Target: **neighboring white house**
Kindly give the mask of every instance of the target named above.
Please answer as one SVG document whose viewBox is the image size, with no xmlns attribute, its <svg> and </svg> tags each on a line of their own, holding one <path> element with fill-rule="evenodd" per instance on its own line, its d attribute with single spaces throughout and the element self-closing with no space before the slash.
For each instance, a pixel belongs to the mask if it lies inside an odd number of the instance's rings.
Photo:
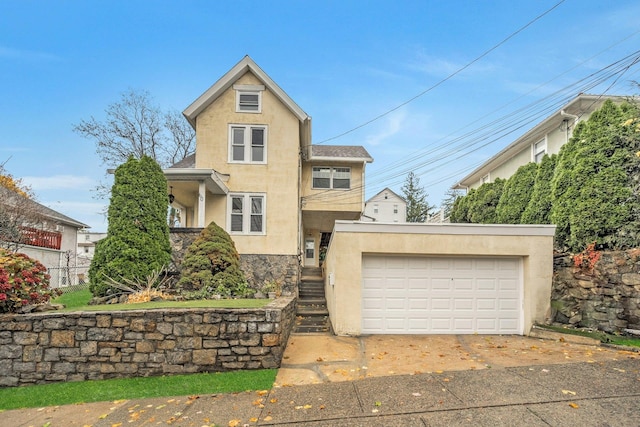
<svg viewBox="0 0 640 427">
<path fill-rule="evenodd" d="M 77 251 L 78 259 L 83 261 L 85 263 L 89 264 L 93 257 L 95 252 L 96 243 L 107 236 L 107 233 L 93 232 L 83 229 L 78 230 L 77 245 Z"/>
<path fill-rule="evenodd" d="M 594 95 L 580 94 L 547 118 L 507 146 L 459 181 L 453 188 L 466 190 L 480 187 L 484 182 L 493 182 L 498 178 L 507 179 L 513 175 L 519 167 L 531 162 L 539 163 L 545 154 L 557 154 L 562 146 L 570 139 L 577 123 L 587 120 L 593 112 L 599 109 L 606 100 L 611 100 L 620 103 L 630 98 L 624 96 Z"/>
<path fill-rule="evenodd" d="M 79 264 L 77 257 L 77 241 L 78 231 L 89 227 L 89 226 L 30 199 L 25 199 L 10 190 L 0 186 L 0 193 L 6 206 L 21 209 L 26 209 L 29 213 L 28 219 L 17 225 L 20 234 L 16 242 L 18 251 L 27 255 L 39 261 L 48 269 L 48 273 L 51 275 L 50 284 L 53 288 L 77 283 L 78 277 L 76 269 Z"/>
<path fill-rule="evenodd" d="M 387 187 L 366 201 L 362 220 L 366 221 L 400 223 L 406 222 L 406 201 L 400 196 Z"/>
</svg>

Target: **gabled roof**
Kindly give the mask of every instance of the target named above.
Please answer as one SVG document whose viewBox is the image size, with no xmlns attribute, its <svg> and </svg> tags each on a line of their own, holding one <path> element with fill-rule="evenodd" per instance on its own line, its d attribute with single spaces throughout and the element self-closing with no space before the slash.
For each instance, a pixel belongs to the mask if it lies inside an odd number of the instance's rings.
<svg viewBox="0 0 640 427">
<path fill-rule="evenodd" d="M 302 122 L 309 121 L 311 119 L 279 86 L 247 55 L 197 99 L 188 107 L 184 110 L 183 114 L 195 129 L 196 117 L 229 88 L 242 76 L 249 71 L 257 77 L 266 87 L 271 92 Z"/>
<path fill-rule="evenodd" d="M 178 168 L 182 169 L 187 168 L 195 168 L 195 153 L 191 154 L 179 161 L 170 166 L 169 168 Z"/>
<path fill-rule="evenodd" d="M 369 163 L 373 162 L 373 159 L 363 146 L 348 146 L 326 145 L 311 145 L 311 156 L 309 161 L 332 161 L 355 162 L 365 162 Z"/>
<path fill-rule="evenodd" d="M 367 200 L 365 203 L 368 203 L 385 192 L 390 193 L 398 199 L 399 199 L 406 203 L 406 202 L 405 198 L 399 195 L 389 188 L 387 187 L 382 190 Z"/>
<path fill-rule="evenodd" d="M 466 189 L 496 168 L 505 163 L 535 141 L 540 139 L 553 128 L 559 126 L 563 120 L 570 119 L 578 120 L 583 114 L 591 112 L 606 100 L 610 99 L 620 103 L 630 97 L 607 95 L 599 95 L 579 94 L 579 95 L 514 141 L 463 178 L 451 188 L 458 189 Z"/>
<path fill-rule="evenodd" d="M 54 222 L 78 228 L 90 228 L 89 225 L 83 223 L 65 215 L 39 203 L 31 199 L 27 199 L 27 203 L 33 207 L 33 212 L 38 214 Z M 15 197 L 24 197 L 2 186 L 0 186 L 0 195 L 5 203 L 12 203 L 11 200 Z"/>
</svg>

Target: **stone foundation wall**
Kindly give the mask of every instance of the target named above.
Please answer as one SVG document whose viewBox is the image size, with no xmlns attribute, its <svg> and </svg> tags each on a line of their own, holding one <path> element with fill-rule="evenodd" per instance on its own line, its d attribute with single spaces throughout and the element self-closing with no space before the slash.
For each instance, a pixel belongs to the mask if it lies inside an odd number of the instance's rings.
<svg viewBox="0 0 640 427">
<path fill-rule="evenodd" d="M 596 260 L 592 268 L 587 259 L 577 266 L 573 255 L 554 256 L 554 273 L 551 302 L 552 310 L 552 320 L 574 326 L 595 328 L 609 332 L 618 332 L 624 329 L 640 329 L 640 248 L 626 251 L 604 252 L 592 252 L 592 259 Z"/>
<path fill-rule="evenodd" d="M 295 298 L 285 296 L 260 309 L 167 309 L 103 312 L 47 313 L 0 316 L 0 386 L 6 387 L 64 381 L 80 381 L 124 377 L 223 371 L 246 369 L 276 368 L 280 366 L 282 355 L 295 319 Z"/>
<path fill-rule="evenodd" d="M 265 282 L 270 281 L 275 281 L 280 283 L 283 295 L 297 295 L 297 285 L 299 281 L 299 262 L 297 256 L 293 255 L 274 255 L 240 254 L 241 268 L 245 274 L 250 287 L 257 290 L 261 289 Z M 189 245 L 197 238 L 201 231 L 199 228 L 171 228 L 170 236 L 172 251 L 172 260 L 171 271 L 178 271 L 185 252 Z"/>
</svg>

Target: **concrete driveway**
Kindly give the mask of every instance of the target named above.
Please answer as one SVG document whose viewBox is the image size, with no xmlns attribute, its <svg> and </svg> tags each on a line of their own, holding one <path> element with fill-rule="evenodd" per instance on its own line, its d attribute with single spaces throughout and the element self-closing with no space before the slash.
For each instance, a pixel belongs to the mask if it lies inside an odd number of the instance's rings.
<svg viewBox="0 0 640 427">
<path fill-rule="evenodd" d="M 599 342 L 592 339 L 538 330 L 539 337 L 480 335 L 380 335 L 358 337 L 343 337 L 324 335 L 291 335 L 284 354 L 281 368 L 276 379 L 276 386 L 301 385 L 346 381 L 373 377 L 469 370 L 496 369 L 510 367 L 584 362 L 593 363 L 633 358 L 640 359 L 640 355 L 632 351 L 601 346 Z"/>
</svg>

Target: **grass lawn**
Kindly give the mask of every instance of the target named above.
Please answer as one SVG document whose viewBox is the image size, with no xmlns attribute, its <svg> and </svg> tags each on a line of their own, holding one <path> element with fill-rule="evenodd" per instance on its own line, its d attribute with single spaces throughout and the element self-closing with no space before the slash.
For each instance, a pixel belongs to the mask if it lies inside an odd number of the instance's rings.
<svg viewBox="0 0 640 427">
<path fill-rule="evenodd" d="M 272 387 L 278 370 L 272 369 L 265 370 L 253 370 L 218 373 L 207 373 L 154 377 L 116 379 L 93 381 L 58 383 L 20 387 L 0 388 L 0 411 L 19 408 L 53 406 L 71 404 L 128 399 L 177 396 L 240 392 L 250 390 L 267 390 Z"/>
<path fill-rule="evenodd" d="M 129 310 L 169 308 L 260 308 L 268 304 L 272 300 L 264 299 L 231 299 L 209 300 L 171 301 L 158 301 L 130 304 L 117 304 L 89 305 L 88 303 L 92 296 L 88 289 L 84 289 L 65 293 L 50 302 L 57 304 L 64 304 L 66 307 L 60 311 L 106 311 Z"/>
<path fill-rule="evenodd" d="M 580 329 L 559 326 L 551 325 L 538 325 L 538 327 L 562 333 L 583 336 L 600 340 L 602 342 L 617 345 L 635 347 L 640 347 L 640 338 L 610 334 L 600 331 L 591 331 Z"/>
</svg>

